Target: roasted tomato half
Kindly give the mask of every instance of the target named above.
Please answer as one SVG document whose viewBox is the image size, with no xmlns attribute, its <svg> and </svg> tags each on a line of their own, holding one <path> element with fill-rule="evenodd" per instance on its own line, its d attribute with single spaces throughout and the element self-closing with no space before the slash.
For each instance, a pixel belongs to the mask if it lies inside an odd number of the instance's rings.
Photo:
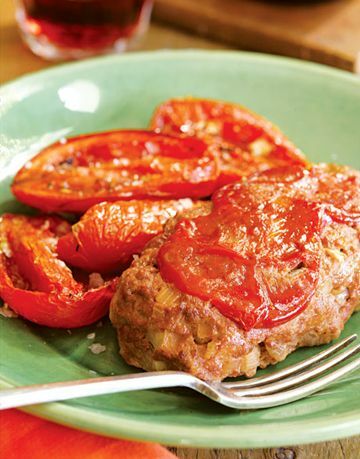
<svg viewBox="0 0 360 459">
<path fill-rule="evenodd" d="M 217 145 L 217 154 L 220 161 L 221 173 L 219 179 L 219 185 L 230 183 L 255 172 L 283 165 L 304 165 L 308 164 L 301 152 L 283 135 L 279 129 L 260 116 L 239 105 L 213 100 L 190 98 L 174 99 L 165 102 L 156 109 L 150 125 L 151 128 L 164 133 L 191 136 L 195 136 Z"/>
<path fill-rule="evenodd" d="M 269 188 L 276 187 L 283 193 L 305 199 L 312 202 L 317 203 L 323 207 L 327 215 L 339 223 L 354 224 L 360 224 L 360 172 L 345 166 L 325 164 L 315 164 L 305 169 L 301 167 L 291 166 L 276 168 L 260 173 L 253 174 L 249 179 L 257 189 L 256 192 L 261 193 Z"/>
<path fill-rule="evenodd" d="M 87 325 L 97 320 L 106 314 L 115 288 L 115 279 L 105 282 L 99 274 L 85 275 L 81 272 L 77 273 L 79 278 L 75 279 L 71 270 L 57 257 L 56 248 L 58 239 L 69 232 L 72 228 L 65 220 L 54 217 L 31 217 L 9 214 L 4 214 L 0 220 L 0 296 L 9 307 L 23 317 L 33 322 L 50 327 L 63 328 L 69 328 Z"/>
<path fill-rule="evenodd" d="M 76 137 L 47 147 L 24 166 L 16 175 L 12 187 L 13 194 L 22 202 L 45 211 L 55 211 L 83 212 L 93 205 L 102 201 L 141 199 L 174 199 L 187 197 L 196 198 L 208 196 L 214 191 L 218 177 L 218 161 L 207 144 L 200 139 L 192 138 L 181 138 L 145 131 L 114 131 Z"/>
<path fill-rule="evenodd" d="M 173 284 L 183 292 L 211 302 L 223 315 L 235 321 L 245 330 L 256 328 L 272 328 L 293 318 L 306 308 L 316 289 L 319 277 L 321 246 L 319 234 L 324 223 L 322 208 L 317 204 L 283 194 L 273 187 L 264 187 L 259 194 L 258 184 L 247 183 L 229 185 L 212 195 L 213 209 L 209 215 L 179 221 L 174 232 L 159 250 L 158 259 L 161 274 L 164 280 Z"/>
<path fill-rule="evenodd" d="M 72 226 L 72 230 L 59 239 L 57 249 L 60 258 L 70 265 L 78 267 L 90 272 L 97 272 L 101 273 L 118 270 L 130 262 L 134 254 L 140 253 L 148 241 L 163 230 L 163 226 L 170 217 L 174 217 L 177 213 L 196 206 L 196 202 L 189 199 L 157 201 L 144 200 L 140 201 L 130 201 L 104 202 L 91 207 L 81 218 L 79 222 Z"/>
</svg>

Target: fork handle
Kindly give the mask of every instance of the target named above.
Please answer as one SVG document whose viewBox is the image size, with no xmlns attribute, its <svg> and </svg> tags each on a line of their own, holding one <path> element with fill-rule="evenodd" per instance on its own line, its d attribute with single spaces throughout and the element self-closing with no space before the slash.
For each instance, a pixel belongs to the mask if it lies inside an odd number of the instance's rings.
<svg viewBox="0 0 360 459">
<path fill-rule="evenodd" d="M 0 391 L 0 410 L 48 402 L 52 402 L 84 397 L 140 390 L 181 386 L 192 387 L 195 381 L 193 377 L 187 373 L 174 371 L 164 371 L 162 372 L 153 372 L 125 375 L 127 376 L 115 376 L 94 378 L 72 381 L 61 382 L 24 386 Z"/>
</svg>

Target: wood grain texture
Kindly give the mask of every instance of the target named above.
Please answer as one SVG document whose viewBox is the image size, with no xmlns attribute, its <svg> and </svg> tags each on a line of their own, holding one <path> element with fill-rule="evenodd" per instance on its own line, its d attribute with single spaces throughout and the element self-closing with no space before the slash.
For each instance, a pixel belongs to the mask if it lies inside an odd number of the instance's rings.
<svg viewBox="0 0 360 459">
<path fill-rule="evenodd" d="M 198 450 L 196 449 L 174 448 L 169 449 L 181 459 L 360 459 L 360 436 L 349 439 L 345 439 L 337 441 L 308 445 L 278 448 L 254 449 L 250 450 L 230 449 L 215 449 L 211 450 L 205 449 Z"/>
<path fill-rule="evenodd" d="M 282 2 L 250 0 L 156 0 L 154 14 L 156 18 L 169 24 L 176 25 L 198 34 L 218 39 L 244 49 L 267 52 L 295 57 L 314 61 L 353 71 L 360 52 L 360 0 L 304 1 Z"/>
</svg>

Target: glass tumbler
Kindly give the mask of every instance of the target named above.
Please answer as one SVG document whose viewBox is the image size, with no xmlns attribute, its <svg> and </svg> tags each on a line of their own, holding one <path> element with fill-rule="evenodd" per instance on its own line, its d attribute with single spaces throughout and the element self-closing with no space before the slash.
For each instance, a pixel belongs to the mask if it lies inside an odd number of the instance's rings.
<svg viewBox="0 0 360 459">
<path fill-rule="evenodd" d="M 60 60 L 77 59 L 114 52 L 121 52 L 128 48 L 137 37 L 145 32 L 149 23 L 153 0 L 16 0 L 16 17 L 24 40 L 34 53 L 48 60 Z"/>
</svg>

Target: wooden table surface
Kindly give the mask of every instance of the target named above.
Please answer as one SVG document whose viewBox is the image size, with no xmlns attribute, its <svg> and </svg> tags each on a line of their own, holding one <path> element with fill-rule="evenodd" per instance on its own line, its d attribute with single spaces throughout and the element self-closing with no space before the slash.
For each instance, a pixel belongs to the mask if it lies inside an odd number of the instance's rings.
<svg viewBox="0 0 360 459">
<path fill-rule="evenodd" d="M 283 55 L 310 60 L 352 71 L 360 67 L 360 0 L 280 0 L 156 0 L 155 17 L 172 26 L 177 25 L 184 29 L 246 49 Z"/>
<path fill-rule="evenodd" d="M 311 445 L 249 450 L 236 450 L 202 449 L 168 448 L 182 459 L 360 459 L 360 436 L 348 439 Z M 40 70 L 53 65 L 33 55 L 22 43 L 19 37 L 14 18 L 14 12 L 12 0 L 0 0 L 0 82 L 3 83 L 32 71 Z M 201 38 L 167 27 L 153 23 L 145 37 L 137 46 L 138 50 L 189 48 L 222 49 L 229 49 L 229 47 L 216 42 Z"/>
</svg>

